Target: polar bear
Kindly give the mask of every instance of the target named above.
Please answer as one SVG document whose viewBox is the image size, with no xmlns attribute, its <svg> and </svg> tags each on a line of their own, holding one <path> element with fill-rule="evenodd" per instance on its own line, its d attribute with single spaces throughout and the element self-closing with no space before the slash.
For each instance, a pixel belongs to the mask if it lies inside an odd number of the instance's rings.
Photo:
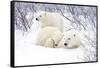
<svg viewBox="0 0 100 68">
<path fill-rule="evenodd" d="M 56 45 L 56 48 L 60 48 L 63 47 L 71 49 L 76 48 L 78 48 L 80 45 L 80 41 L 79 34 L 77 32 L 73 31 L 66 31 L 68 32 L 64 32 L 64 36 L 63 37 L 60 41 L 58 45 L 57 47 Z"/>
<path fill-rule="evenodd" d="M 36 44 L 42 46 L 46 47 L 55 48 L 55 45 L 56 47 L 63 36 L 63 33 L 59 31 L 59 29 L 55 27 L 45 27 L 41 29 L 40 29 L 37 35 L 36 42 Z"/>
<path fill-rule="evenodd" d="M 48 27 L 49 26 L 58 28 L 61 32 L 63 32 L 64 22 L 63 23 L 63 18 L 60 13 L 48 12 L 40 12 L 40 13 L 36 18 L 36 20 L 40 22 L 40 24 L 39 22 L 40 28 Z"/>
</svg>

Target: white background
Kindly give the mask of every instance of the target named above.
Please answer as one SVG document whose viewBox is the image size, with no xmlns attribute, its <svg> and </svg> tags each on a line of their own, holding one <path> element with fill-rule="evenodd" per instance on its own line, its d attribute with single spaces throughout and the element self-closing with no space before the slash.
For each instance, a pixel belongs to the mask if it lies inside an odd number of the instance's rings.
<svg viewBox="0 0 100 68">
<path fill-rule="evenodd" d="M 0 5 L 0 68 L 10 68 L 10 64 L 9 66 L 10 62 L 10 0 L 1 0 Z M 73 64 L 63 65 L 47 66 L 43 67 L 45 66 L 39 67 L 33 67 L 36 68 L 99 68 L 100 62 L 96 63 L 92 63 L 78 64 Z M 61 3 L 65 3 L 69 4 L 67 3 L 72 4 L 83 4 L 94 5 L 98 5 L 99 8 L 98 8 L 100 12 L 100 9 L 99 0 L 30 0 L 33 1 L 41 1 L 54 2 Z M 98 45 L 99 47 L 100 41 L 99 43 L 100 37 L 98 36 Z M 98 34 L 99 36 L 100 33 L 100 29 L 98 26 Z M 98 25 L 100 25 L 99 21 L 100 21 L 100 20 L 98 21 Z M 100 13 L 99 12 L 98 17 L 99 17 Z M 100 47 L 98 49 L 100 52 Z M 100 55 L 99 58 L 100 60 Z M 100 19 L 100 18 L 99 18 L 97 19 Z"/>
</svg>

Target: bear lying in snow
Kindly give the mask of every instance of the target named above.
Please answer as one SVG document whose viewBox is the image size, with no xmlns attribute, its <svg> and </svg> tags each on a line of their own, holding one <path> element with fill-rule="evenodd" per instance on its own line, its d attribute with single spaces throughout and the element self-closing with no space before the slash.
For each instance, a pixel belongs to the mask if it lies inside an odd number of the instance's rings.
<svg viewBox="0 0 100 68">
<path fill-rule="evenodd" d="M 80 46 L 80 41 L 79 34 L 75 32 L 71 31 L 66 31 L 68 32 L 65 32 L 63 37 L 59 43 L 60 44 L 56 47 L 65 47 L 70 49 L 77 48 Z"/>
<path fill-rule="evenodd" d="M 36 41 L 37 44 L 45 47 L 56 48 L 64 48 L 64 47 L 72 49 L 70 48 L 78 48 L 80 45 L 80 41 L 79 36 L 76 32 L 68 31 L 64 33 L 61 32 L 57 29 L 59 28 L 51 27 L 47 27 L 40 29 L 40 31 L 38 33 Z"/>
<path fill-rule="evenodd" d="M 39 22 L 40 28 L 49 27 L 54 27 L 58 28 L 61 32 L 63 32 L 64 22 L 63 23 L 63 18 L 59 13 L 45 12 L 39 12 L 41 13 L 37 16 L 36 20 L 40 22 L 40 24 Z"/>
</svg>

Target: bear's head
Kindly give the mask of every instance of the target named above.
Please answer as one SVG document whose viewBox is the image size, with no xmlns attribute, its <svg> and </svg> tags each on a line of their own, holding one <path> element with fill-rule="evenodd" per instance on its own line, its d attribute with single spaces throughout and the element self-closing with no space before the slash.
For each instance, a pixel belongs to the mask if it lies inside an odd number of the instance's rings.
<svg viewBox="0 0 100 68">
<path fill-rule="evenodd" d="M 69 32 L 65 32 L 63 37 L 60 41 L 58 46 L 56 47 L 63 47 L 71 49 L 76 48 L 78 48 L 80 45 L 80 41 L 79 36 L 76 32 L 68 31 Z"/>
<path fill-rule="evenodd" d="M 36 20 L 40 22 L 45 23 L 46 20 L 47 22 L 48 16 L 49 13 L 45 12 L 41 12 L 36 18 Z"/>
<path fill-rule="evenodd" d="M 64 38 L 64 46 L 68 48 L 78 48 L 80 45 L 80 41 L 78 33 L 70 31 L 69 31 L 65 33 Z"/>
</svg>

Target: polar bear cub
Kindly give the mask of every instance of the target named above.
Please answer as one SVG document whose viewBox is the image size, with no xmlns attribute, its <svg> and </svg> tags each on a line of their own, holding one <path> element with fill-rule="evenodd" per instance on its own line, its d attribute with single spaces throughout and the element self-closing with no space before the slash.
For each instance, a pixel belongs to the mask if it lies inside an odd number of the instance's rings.
<svg viewBox="0 0 100 68">
<path fill-rule="evenodd" d="M 57 28 L 53 27 L 46 27 L 42 29 L 38 32 L 38 33 L 36 41 L 38 45 L 46 47 L 55 48 L 70 48 L 68 49 L 78 48 L 80 45 L 80 41 L 79 34 L 76 32 L 72 31 L 68 31 L 63 33 L 58 30 Z"/>
<path fill-rule="evenodd" d="M 70 49 L 74 48 L 78 48 L 80 45 L 80 41 L 79 34 L 77 32 L 73 31 L 69 31 L 65 32 L 63 37 L 59 43 L 57 47 L 65 47 Z"/>
<path fill-rule="evenodd" d="M 56 27 L 57 28 L 62 32 L 63 32 L 64 22 L 63 23 L 63 18 L 60 13 L 48 12 L 40 12 L 40 13 L 36 18 L 37 21 L 39 21 L 40 28 L 49 27 L 47 26 L 51 27 L 49 26 L 53 27 Z"/>
<path fill-rule="evenodd" d="M 37 35 L 36 42 L 37 45 L 41 45 L 41 46 L 53 48 L 58 45 L 58 44 L 63 36 L 63 33 L 59 31 L 59 29 L 55 27 L 46 27 L 41 29 L 40 29 Z"/>
</svg>

